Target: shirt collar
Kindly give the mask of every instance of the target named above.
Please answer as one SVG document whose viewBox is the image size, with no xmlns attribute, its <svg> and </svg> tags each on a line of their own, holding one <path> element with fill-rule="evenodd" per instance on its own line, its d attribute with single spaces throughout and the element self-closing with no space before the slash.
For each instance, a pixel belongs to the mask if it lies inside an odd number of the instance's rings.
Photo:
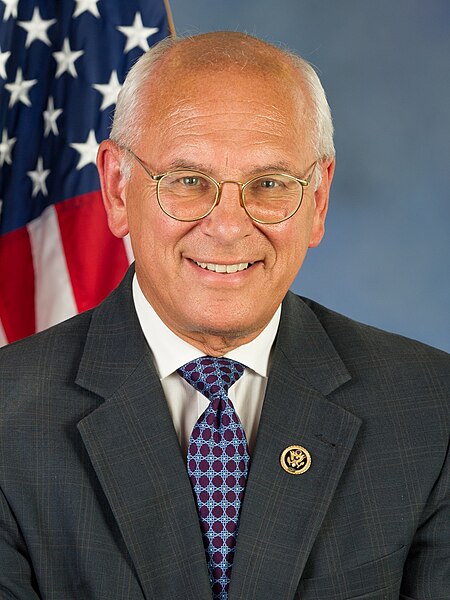
<svg viewBox="0 0 450 600">
<path fill-rule="evenodd" d="M 165 378 L 174 372 L 182 365 L 194 359 L 204 355 L 200 350 L 180 338 L 164 324 L 144 295 L 135 274 L 133 278 L 132 289 L 134 303 L 138 318 L 145 337 L 152 351 L 158 373 L 161 379 Z M 281 304 L 271 320 L 261 333 L 252 341 L 238 347 L 224 356 L 240 362 L 262 376 L 268 377 L 270 355 L 274 340 L 277 332 L 281 314 Z"/>
</svg>

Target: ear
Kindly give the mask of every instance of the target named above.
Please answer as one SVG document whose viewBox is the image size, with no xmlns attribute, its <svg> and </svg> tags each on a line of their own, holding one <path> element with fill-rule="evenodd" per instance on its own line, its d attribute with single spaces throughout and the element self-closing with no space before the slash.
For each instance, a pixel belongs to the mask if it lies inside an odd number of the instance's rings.
<svg viewBox="0 0 450 600">
<path fill-rule="evenodd" d="M 313 224 L 310 238 L 309 247 L 312 248 L 319 245 L 323 237 L 325 229 L 325 221 L 327 213 L 330 189 L 335 169 L 335 159 L 319 162 L 316 168 L 320 168 L 322 173 L 322 180 L 320 185 L 314 193 L 315 204 Z"/>
<path fill-rule="evenodd" d="M 128 223 L 125 187 L 126 189 L 126 179 L 120 170 L 120 166 L 122 155 L 122 151 L 115 143 L 110 140 L 105 140 L 100 144 L 97 156 L 97 166 L 100 178 L 103 201 L 107 215 L 108 223 L 111 232 L 117 237 L 123 238 L 129 232 Z"/>
</svg>

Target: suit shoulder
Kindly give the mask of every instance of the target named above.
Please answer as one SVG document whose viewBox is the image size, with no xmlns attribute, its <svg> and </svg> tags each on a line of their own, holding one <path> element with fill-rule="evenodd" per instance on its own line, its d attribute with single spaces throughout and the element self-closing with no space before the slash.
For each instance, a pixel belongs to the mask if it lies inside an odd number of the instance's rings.
<svg viewBox="0 0 450 600">
<path fill-rule="evenodd" d="M 310 299 L 297 297 L 297 301 L 302 301 L 311 309 L 328 335 L 334 346 L 341 356 L 349 356 L 363 360 L 369 360 L 383 357 L 385 361 L 392 360 L 397 367 L 403 363 L 418 362 L 422 364 L 431 363 L 436 366 L 441 365 L 450 374 L 450 354 L 419 341 L 369 325 L 362 323 L 330 309 Z"/>
<path fill-rule="evenodd" d="M 10 344 L 0 349 L 0 371 L 2 379 L 10 374 L 16 375 L 20 373 L 22 376 L 40 366 L 48 368 L 53 364 L 60 365 L 70 363 L 74 356 L 78 356 L 82 350 L 91 318 L 92 310 L 77 315 L 44 331 Z"/>
<path fill-rule="evenodd" d="M 85 312 L 46 330 L 0 349 L 0 437 L 11 449 L 16 442 L 10 439 L 15 434 L 18 440 L 26 439 L 27 435 L 41 435 L 35 433 L 48 425 L 49 418 L 53 427 L 60 428 L 64 422 L 72 422 L 80 418 L 91 405 L 91 400 L 87 395 L 83 397 L 75 382 L 86 341 L 86 337 L 91 317 L 91 312 Z M 21 427 L 27 434 L 17 437 L 17 433 Z"/>
<path fill-rule="evenodd" d="M 361 323 L 329 309 L 311 300 L 297 297 L 295 302 L 303 302 L 313 312 L 351 377 L 350 381 L 335 393 L 334 398 L 356 414 L 363 415 L 373 410 L 383 419 L 388 415 L 411 415 L 414 411 L 416 423 L 419 428 L 428 423 L 430 431 L 440 431 L 447 446 L 450 415 L 450 354 L 415 340 Z"/>
</svg>

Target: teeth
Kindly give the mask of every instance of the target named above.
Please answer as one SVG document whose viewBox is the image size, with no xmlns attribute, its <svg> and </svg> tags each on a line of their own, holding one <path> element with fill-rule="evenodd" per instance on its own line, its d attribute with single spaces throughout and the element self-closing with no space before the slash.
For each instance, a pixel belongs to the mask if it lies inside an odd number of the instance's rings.
<svg viewBox="0 0 450 600">
<path fill-rule="evenodd" d="M 210 263 L 204 263 L 193 261 L 199 266 L 204 269 L 220 273 L 234 273 L 238 271 L 242 271 L 246 269 L 254 263 L 240 263 L 229 265 L 218 264 Z"/>
<path fill-rule="evenodd" d="M 227 271 L 227 266 L 225 265 L 221 265 L 217 264 L 217 265 L 212 264 L 208 264 L 207 268 L 210 270 L 212 270 L 221 273 L 226 273 Z"/>
</svg>

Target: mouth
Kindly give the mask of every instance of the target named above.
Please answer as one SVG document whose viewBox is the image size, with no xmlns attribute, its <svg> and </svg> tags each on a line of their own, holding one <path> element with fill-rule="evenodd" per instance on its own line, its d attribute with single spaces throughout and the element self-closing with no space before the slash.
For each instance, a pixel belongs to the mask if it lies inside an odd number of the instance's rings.
<svg viewBox="0 0 450 600">
<path fill-rule="evenodd" d="M 246 270 L 256 263 L 253 262 L 247 262 L 231 264 L 226 265 L 222 264 L 198 262 L 193 259 L 191 259 L 193 263 L 200 267 L 200 268 L 218 273 L 226 274 L 233 273 Z"/>
</svg>

